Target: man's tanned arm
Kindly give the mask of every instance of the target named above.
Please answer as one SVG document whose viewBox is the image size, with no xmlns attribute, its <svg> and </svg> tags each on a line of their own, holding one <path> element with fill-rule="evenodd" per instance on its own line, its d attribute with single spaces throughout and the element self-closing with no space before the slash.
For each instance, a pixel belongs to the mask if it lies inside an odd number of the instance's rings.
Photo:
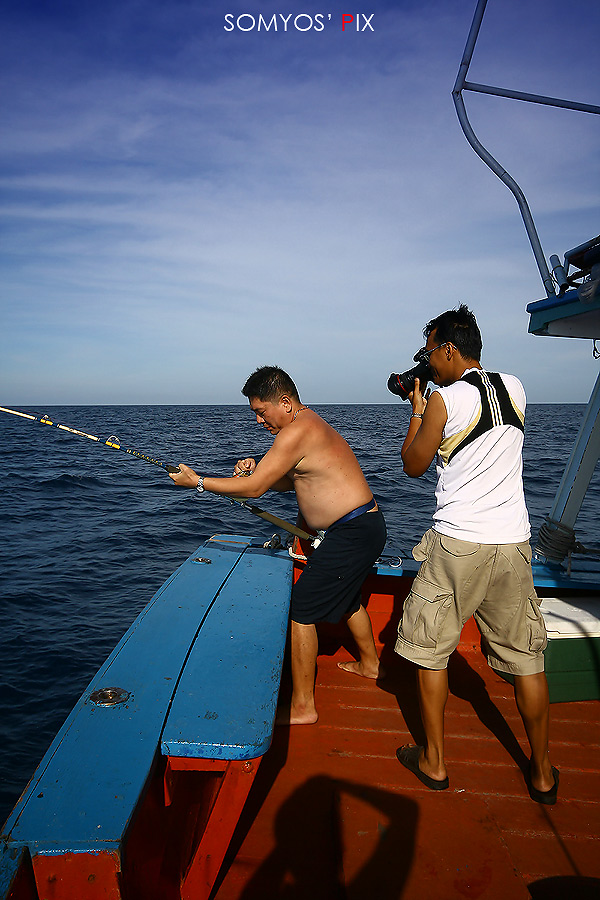
<svg viewBox="0 0 600 900">
<path fill-rule="evenodd" d="M 252 458 L 239 459 L 234 468 L 234 475 L 239 476 L 249 476 L 256 470 L 256 460 Z M 287 474 L 272 485 L 270 489 L 280 492 L 294 491 L 294 484 L 292 479 Z"/>
<path fill-rule="evenodd" d="M 276 436 L 272 446 L 258 463 L 250 475 L 243 478 L 237 476 L 224 478 L 206 476 L 203 481 L 205 490 L 216 494 L 244 499 L 257 499 L 270 489 L 283 490 L 293 490 L 293 485 L 287 473 L 295 466 L 301 456 L 298 451 L 299 439 L 298 429 L 292 435 L 282 432 Z M 168 476 L 179 486 L 194 488 L 198 485 L 199 474 L 182 462 L 179 466 L 181 473 L 172 473 Z"/>
<path fill-rule="evenodd" d="M 407 434 L 401 450 L 404 472 L 411 477 L 419 477 L 427 470 L 440 446 L 447 417 L 445 405 L 440 395 L 435 391 L 429 399 L 423 409 L 422 418 L 411 417 Z"/>
</svg>

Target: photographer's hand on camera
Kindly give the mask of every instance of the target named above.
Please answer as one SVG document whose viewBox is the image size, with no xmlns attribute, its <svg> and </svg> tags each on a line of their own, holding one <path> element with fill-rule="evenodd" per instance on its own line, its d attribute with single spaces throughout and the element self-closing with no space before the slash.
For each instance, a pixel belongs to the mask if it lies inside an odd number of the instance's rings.
<svg viewBox="0 0 600 900">
<path fill-rule="evenodd" d="M 417 424 L 420 424 L 420 418 L 423 414 L 427 405 L 427 401 L 429 394 L 429 390 L 426 391 L 425 395 L 421 394 L 420 380 L 417 376 L 415 379 L 415 389 L 409 393 L 408 396 L 412 406 L 413 412 L 411 419 L 414 419 Z"/>
</svg>

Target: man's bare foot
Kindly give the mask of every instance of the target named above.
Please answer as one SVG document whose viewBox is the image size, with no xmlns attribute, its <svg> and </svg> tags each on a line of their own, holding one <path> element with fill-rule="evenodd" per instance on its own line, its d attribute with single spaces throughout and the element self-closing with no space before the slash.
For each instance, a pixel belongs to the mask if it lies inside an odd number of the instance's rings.
<svg viewBox="0 0 600 900">
<path fill-rule="evenodd" d="M 354 661 L 342 662 L 337 662 L 338 667 L 344 671 L 374 680 L 379 678 L 383 678 L 386 673 L 379 662 L 376 668 L 365 669 L 362 662 L 352 660 Z"/>
<path fill-rule="evenodd" d="M 308 725 L 317 723 L 319 717 L 316 709 L 310 710 L 307 709 L 303 710 L 297 709 L 292 706 L 288 709 L 278 710 L 275 721 L 275 725 L 290 725 L 303 724 Z"/>
</svg>

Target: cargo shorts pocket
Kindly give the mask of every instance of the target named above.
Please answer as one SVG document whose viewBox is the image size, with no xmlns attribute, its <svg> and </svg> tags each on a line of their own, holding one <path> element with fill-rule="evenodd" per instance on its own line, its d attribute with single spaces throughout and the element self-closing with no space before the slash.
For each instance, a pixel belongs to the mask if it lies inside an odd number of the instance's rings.
<svg viewBox="0 0 600 900">
<path fill-rule="evenodd" d="M 434 529 L 430 528 L 423 536 L 420 542 L 413 548 L 412 553 L 413 558 L 417 561 L 420 562 L 427 560 L 433 548 L 435 542 L 436 534 Z"/>
<path fill-rule="evenodd" d="M 530 651 L 537 653 L 545 650 L 547 643 L 547 635 L 544 621 L 539 606 L 538 596 L 534 594 L 529 596 L 527 604 L 527 630 L 529 647 Z"/>
<path fill-rule="evenodd" d="M 523 558 L 528 565 L 530 565 L 532 560 L 532 551 L 531 546 L 529 542 L 522 542 L 524 543 L 517 544 L 516 548 L 518 552 Z"/>
<path fill-rule="evenodd" d="M 456 557 L 463 557 L 470 556 L 478 552 L 481 548 L 480 543 L 468 542 L 445 535 L 440 535 L 440 544 L 445 551 Z"/>
<path fill-rule="evenodd" d="M 449 612 L 453 605 L 453 593 L 442 589 L 429 582 L 419 580 L 412 588 L 405 602 L 402 620 L 400 628 L 400 635 L 405 641 L 423 649 L 434 650 L 437 646 L 445 622 Z"/>
</svg>

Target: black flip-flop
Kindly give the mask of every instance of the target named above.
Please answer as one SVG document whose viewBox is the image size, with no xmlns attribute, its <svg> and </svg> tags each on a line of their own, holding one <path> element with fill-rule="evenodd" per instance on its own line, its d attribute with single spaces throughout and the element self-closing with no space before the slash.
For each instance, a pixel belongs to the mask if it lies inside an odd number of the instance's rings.
<svg viewBox="0 0 600 900">
<path fill-rule="evenodd" d="M 546 805 L 553 805 L 556 803 L 559 783 L 559 770 L 552 765 L 551 769 L 554 780 L 554 784 L 552 788 L 547 791 L 541 791 L 535 788 L 531 782 L 530 769 L 526 775 L 526 785 L 531 799 L 538 803 Z"/>
<path fill-rule="evenodd" d="M 419 760 L 422 747 L 418 746 L 404 745 L 396 750 L 396 754 L 397 758 L 401 764 L 415 775 L 429 789 L 438 791 L 448 789 L 449 785 L 449 777 L 442 780 L 436 780 L 422 772 L 419 766 Z"/>
</svg>

